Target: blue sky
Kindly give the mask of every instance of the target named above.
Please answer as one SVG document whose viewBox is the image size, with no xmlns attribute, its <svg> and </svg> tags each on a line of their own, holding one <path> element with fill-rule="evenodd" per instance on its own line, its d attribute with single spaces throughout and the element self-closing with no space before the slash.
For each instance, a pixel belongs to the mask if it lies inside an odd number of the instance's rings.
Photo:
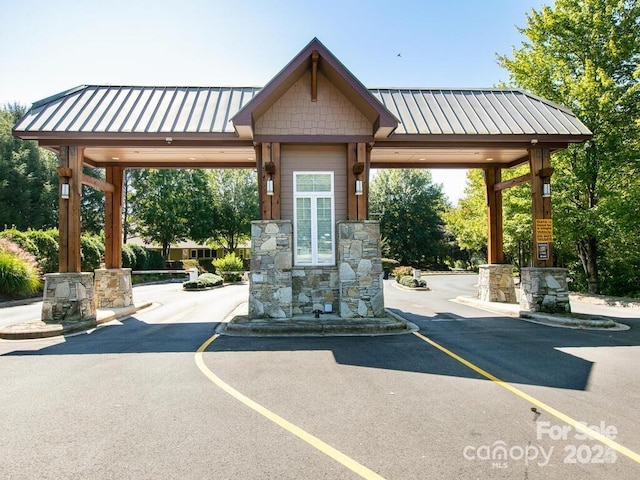
<svg viewBox="0 0 640 480">
<path fill-rule="evenodd" d="M 541 0 L 361 1 L 219 0 L 117 0 L 103 1 L 0 0 L 3 24 L 0 34 L 0 103 L 17 102 L 25 105 L 80 84 L 147 85 L 212 85 L 263 86 L 313 38 L 318 37 L 366 87 L 490 87 L 502 80 L 508 82 L 508 74 L 496 64 L 495 53 L 505 54 L 524 40 L 515 27 L 525 25 L 525 13 L 549 3 Z M 433 179 L 444 184 L 447 194 L 453 199 L 461 195 L 464 172 L 436 171 Z"/>
</svg>

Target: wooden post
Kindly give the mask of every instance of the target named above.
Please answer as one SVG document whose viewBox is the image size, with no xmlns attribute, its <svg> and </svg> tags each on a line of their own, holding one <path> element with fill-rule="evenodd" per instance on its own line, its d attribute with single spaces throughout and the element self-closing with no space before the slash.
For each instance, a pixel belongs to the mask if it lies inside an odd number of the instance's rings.
<svg viewBox="0 0 640 480">
<path fill-rule="evenodd" d="M 280 143 L 271 143 L 271 152 L 272 156 L 271 159 L 275 166 L 275 173 L 272 175 L 274 183 L 274 193 L 271 199 L 271 209 L 272 219 L 277 220 L 281 219 L 281 154 Z"/>
<path fill-rule="evenodd" d="M 81 232 L 81 219 L 80 210 L 82 186 L 82 175 L 83 155 L 82 148 L 73 146 L 69 147 L 64 146 L 60 148 L 58 173 L 59 177 L 59 273 L 81 272 L 81 246 L 80 242 Z M 68 185 L 68 198 L 62 198 L 63 183 Z"/>
<path fill-rule="evenodd" d="M 68 225 L 68 209 L 69 199 L 62 198 L 62 192 L 63 184 L 69 184 L 70 180 L 71 172 L 69 168 L 69 160 L 68 147 L 60 147 L 59 158 L 58 178 L 59 184 L 59 217 L 58 221 L 59 227 L 59 272 L 62 273 L 68 272 L 68 240 L 69 236 Z"/>
<path fill-rule="evenodd" d="M 484 172 L 486 191 L 488 230 L 488 264 L 500 264 L 504 263 L 502 203 L 502 191 L 495 189 L 495 185 L 501 182 L 501 167 L 490 167 L 484 168 Z"/>
<path fill-rule="evenodd" d="M 105 267 L 108 269 L 122 268 L 122 215 L 123 193 L 123 186 L 124 168 L 115 166 L 106 167 L 106 182 L 114 186 L 114 192 L 105 191 Z"/>
<path fill-rule="evenodd" d="M 258 192 L 259 210 L 259 219 L 262 220 L 266 218 L 263 215 L 263 211 L 265 200 L 265 186 L 264 167 L 262 159 L 262 145 L 257 143 L 254 147 L 256 158 L 257 187 Z"/>
<path fill-rule="evenodd" d="M 68 204 L 68 268 L 67 272 L 81 272 L 81 206 L 82 184 L 83 154 L 83 150 L 81 147 L 69 146 L 69 166 L 72 172 L 70 184 L 70 196 Z"/>
<path fill-rule="evenodd" d="M 346 169 L 347 177 L 347 220 L 357 220 L 357 198 L 355 194 L 355 184 L 356 176 L 354 173 L 353 169 L 356 162 L 356 151 L 357 147 L 355 143 L 347 143 L 347 150 Z"/>
<path fill-rule="evenodd" d="M 551 197 L 549 196 L 543 196 L 543 184 L 545 180 L 549 182 L 552 171 L 550 157 L 550 151 L 546 148 L 537 147 L 529 149 L 529 154 L 531 177 L 532 207 L 533 227 L 533 250 L 532 255 L 534 267 L 553 267 Z"/>
<path fill-rule="evenodd" d="M 265 186 L 266 182 L 270 175 L 266 172 L 265 165 L 271 161 L 271 143 L 266 142 L 262 143 L 261 156 L 262 167 L 260 171 L 259 179 L 258 179 L 261 185 L 261 203 L 261 219 L 266 220 L 273 219 L 271 205 L 272 207 L 272 196 L 267 195 Z"/>
<path fill-rule="evenodd" d="M 368 195 L 368 174 L 369 156 L 367 150 L 367 145 L 364 143 L 357 143 L 357 162 L 361 163 L 365 166 L 364 170 L 359 177 L 363 184 L 363 194 L 357 196 L 357 220 L 367 220 L 367 207 L 368 203 L 367 199 Z"/>
</svg>

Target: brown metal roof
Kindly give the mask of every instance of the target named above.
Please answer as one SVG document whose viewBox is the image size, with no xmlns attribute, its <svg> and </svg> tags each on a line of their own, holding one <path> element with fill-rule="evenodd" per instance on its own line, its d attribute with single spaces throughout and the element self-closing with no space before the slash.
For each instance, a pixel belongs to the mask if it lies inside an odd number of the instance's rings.
<svg viewBox="0 0 640 480">
<path fill-rule="evenodd" d="M 15 133 L 25 139 L 41 134 L 70 133 L 93 134 L 167 134 L 190 133 L 199 134 L 236 133 L 229 119 L 261 89 L 256 87 L 181 87 L 115 86 L 94 86 L 78 87 L 35 103 L 14 128 Z"/>
<path fill-rule="evenodd" d="M 409 89 L 388 88 L 370 90 L 373 94 L 400 122 L 394 134 L 398 135 L 537 135 L 590 136 L 591 132 L 571 111 L 527 92 L 513 89 Z"/>
<path fill-rule="evenodd" d="M 190 134 L 197 138 L 199 134 L 236 134 L 231 119 L 261 90 L 256 87 L 162 87 L 140 86 L 92 86 L 78 87 L 35 103 L 14 128 L 14 133 L 22 138 L 78 134 L 87 137 L 121 134 L 126 137 L 153 134 Z M 426 135 L 444 137 L 454 135 L 477 136 L 561 136 L 565 140 L 582 141 L 592 133 L 571 111 L 521 90 L 501 89 L 418 89 L 386 88 L 369 90 L 399 121 L 399 125 L 389 139 Z"/>
</svg>

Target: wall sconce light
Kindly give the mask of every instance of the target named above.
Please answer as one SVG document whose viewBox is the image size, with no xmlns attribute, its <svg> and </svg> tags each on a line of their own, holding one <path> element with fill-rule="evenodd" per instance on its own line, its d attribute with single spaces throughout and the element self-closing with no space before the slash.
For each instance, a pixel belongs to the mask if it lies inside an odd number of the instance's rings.
<svg viewBox="0 0 640 480">
<path fill-rule="evenodd" d="M 360 179 L 356 179 L 355 182 L 355 195 L 363 195 L 363 181 Z"/>
<path fill-rule="evenodd" d="M 550 178 L 545 178 L 543 179 L 542 188 L 542 197 L 547 198 L 551 197 L 551 189 Z"/>
<path fill-rule="evenodd" d="M 270 176 L 266 181 L 266 194 L 271 196 L 274 195 L 274 182 L 272 178 Z"/>
<path fill-rule="evenodd" d="M 61 186 L 61 193 L 60 195 L 62 199 L 69 199 L 70 193 L 70 185 L 67 183 L 62 183 Z"/>
</svg>

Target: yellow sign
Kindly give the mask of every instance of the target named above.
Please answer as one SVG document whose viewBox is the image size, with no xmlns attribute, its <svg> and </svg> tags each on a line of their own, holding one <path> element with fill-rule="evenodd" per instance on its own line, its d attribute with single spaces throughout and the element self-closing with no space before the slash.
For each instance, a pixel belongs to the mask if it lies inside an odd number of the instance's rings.
<svg viewBox="0 0 640 480">
<path fill-rule="evenodd" d="M 536 219 L 535 225 L 536 233 L 536 242 L 553 242 L 553 223 L 552 219 Z"/>
</svg>

